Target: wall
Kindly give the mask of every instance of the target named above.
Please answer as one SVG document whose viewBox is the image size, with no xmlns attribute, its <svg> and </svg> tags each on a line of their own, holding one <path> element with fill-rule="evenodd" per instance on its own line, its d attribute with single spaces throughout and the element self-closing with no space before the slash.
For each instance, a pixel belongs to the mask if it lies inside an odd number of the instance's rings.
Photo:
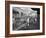
<svg viewBox="0 0 46 38">
<path fill-rule="evenodd" d="M 4 36 L 5 36 L 5 0 L 0 0 L 0 38 L 5 38 Z M 26 37 L 16 37 L 16 38 L 46 38 L 46 35 L 40 35 L 40 36 L 26 36 Z M 32 2 L 42 2 L 45 3 L 45 0 L 25 0 L 25 1 L 29 1 L 30 2 L 32 1 Z M 45 16 L 46 16 L 46 13 L 45 13 Z M 13 38 L 12 36 L 11 38 Z M 24 1 L 24 0 L 21 1 Z M 46 17 L 45 18 L 46 19 Z M 46 28 L 45 29 L 46 30 Z M 17 0 L 18 1 L 18 0 Z M 45 20 L 46 21 L 46 20 Z M 45 27 L 46 27 L 46 26 Z M 46 31 L 45 32 L 46 32 Z M 46 33 L 45 33 L 46 34 Z M 15 37 L 14 38 L 15 38 Z"/>
</svg>

